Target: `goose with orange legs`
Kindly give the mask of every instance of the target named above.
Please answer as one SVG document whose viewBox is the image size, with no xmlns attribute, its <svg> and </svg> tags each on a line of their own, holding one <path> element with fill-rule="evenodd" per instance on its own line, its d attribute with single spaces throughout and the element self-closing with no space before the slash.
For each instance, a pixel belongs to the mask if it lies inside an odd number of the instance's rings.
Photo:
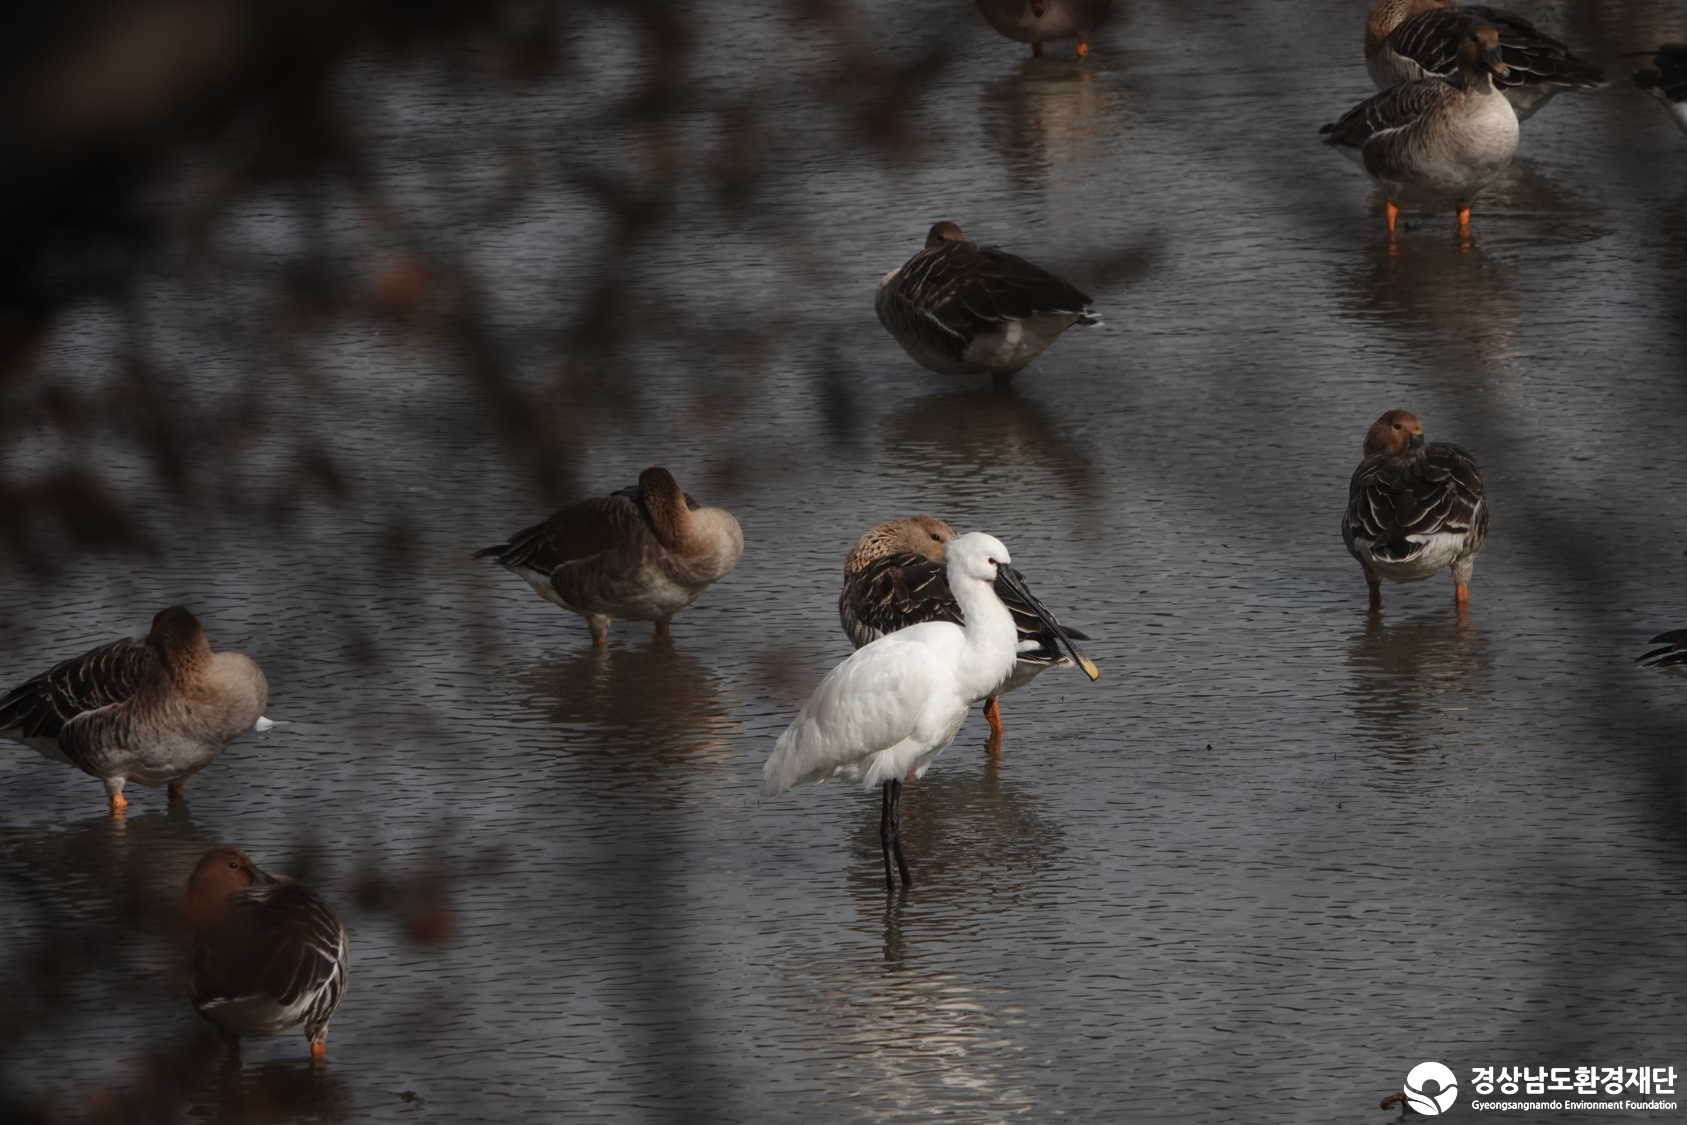
<svg viewBox="0 0 1687 1125">
<path fill-rule="evenodd" d="M 846 557 L 839 613 L 843 628 L 857 650 L 885 635 L 921 622 L 940 621 L 963 624 L 963 615 L 946 578 L 946 544 L 956 537 L 950 525 L 927 514 L 883 523 L 862 535 Z M 1025 685 L 1049 667 L 1079 665 L 1093 682 L 1100 675 L 1093 662 L 1078 652 L 1073 642 L 1091 639 L 1086 634 L 1061 624 L 1041 601 L 1020 596 L 1025 582 L 1018 574 L 1018 586 L 999 579 L 994 592 L 1011 613 L 1018 632 L 1018 653 L 1013 672 L 985 701 L 984 714 L 995 736 L 1002 734 L 998 697 Z"/>
<path fill-rule="evenodd" d="M 1378 89 L 1386 90 L 1403 83 L 1429 78 L 1456 79 L 1459 47 L 1469 18 L 1479 19 L 1495 27 L 1506 74 L 1495 77 L 1495 84 L 1511 104 L 1519 121 L 1528 119 L 1559 92 L 1596 90 L 1606 85 L 1601 69 L 1571 53 L 1563 43 L 1537 30 L 1532 23 L 1510 12 L 1485 6 L 1456 6 L 1452 0 L 1377 0 L 1368 14 L 1364 43 L 1367 69 Z"/>
<path fill-rule="evenodd" d="M 183 921 L 195 937 L 190 959 L 189 996 L 195 1010 L 222 1033 L 232 1062 L 239 1060 L 241 1039 L 274 1035 L 302 1024 L 312 1059 L 323 1059 L 329 1023 L 343 999 L 349 979 L 349 950 L 347 930 L 330 904 L 290 878 L 270 875 L 237 848 L 219 847 L 208 851 L 191 874 L 182 905 Z"/>
<path fill-rule="evenodd" d="M 0 697 L 0 735 L 28 745 L 44 756 L 75 767 L 103 781 L 112 815 L 120 815 L 128 803 L 122 793 L 127 780 L 150 786 L 167 785 L 170 800 L 182 799 L 184 782 L 215 759 L 239 734 L 275 725 L 262 715 L 267 702 L 267 681 L 256 663 L 240 653 L 214 651 L 199 621 L 187 609 L 175 605 L 157 613 L 146 637 L 119 639 L 62 662 Z"/>
<path fill-rule="evenodd" d="M 1033 57 L 1042 57 L 1044 43 L 1076 39 L 1075 55 L 1079 60 L 1088 56 L 1090 37 L 1108 17 L 1112 0 L 978 0 L 978 7 L 991 26 L 1002 36 L 1031 45 Z"/>
<path fill-rule="evenodd" d="M 1392 239 L 1401 199 L 1456 204 L 1459 235 L 1468 242 L 1470 204 L 1478 192 L 1506 169 L 1518 144 L 1518 115 L 1493 82 L 1508 73 L 1496 28 L 1472 16 L 1459 14 L 1460 26 L 1455 73 L 1448 77 L 1430 77 L 1397 85 L 1356 106 L 1335 123 L 1322 128 L 1328 143 L 1361 166 L 1384 194 L 1387 229 Z"/>
<path fill-rule="evenodd" d="M 605 644 L 612 619 L 654 622 L 656 635 L 668 636 L 671 617 L 734 568 L 743 550 L 743 535 L 737 520 L 723 509 L 697 505 L 665 468 L 653 467 L 642 472 L 637 486 L 567 507 L 542 523 L 523 529 L 505 542 L 477 552 L 474 558 L 487 558 L 525 580 L 544 599 L 587 620 L 594 643 Z"/>
<path fill-rule="evenodd" d="M 1455 445 L 1426 442 L 1421 422 L 1411 413 L 1397 409 L 1384 414 L 1368 431 L 1363 444 L 1363 459 L 1351 480 L 1349 501 L 1341 526 L 1346 547 L 1364 569 L 1372 608 L 1381 606 L 1381 579 L 1404 582 L 1422 581 L 1449 567 L 1455 584 L 1455 603 L 1461 610 L 1468 604 L 1468 587 L 1476 555 L 1485 543 L 1490 517 L 1480 473 L 1473 457 Z"/>
</svg>

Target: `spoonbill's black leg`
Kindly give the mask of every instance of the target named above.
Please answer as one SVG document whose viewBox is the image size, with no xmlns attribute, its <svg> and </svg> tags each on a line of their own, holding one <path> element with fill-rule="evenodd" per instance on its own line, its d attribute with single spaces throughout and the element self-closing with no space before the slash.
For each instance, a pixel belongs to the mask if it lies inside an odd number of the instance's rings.
<svg viewBox="0 0 1687 1125">
<path fill-rule="evenodd" d="M 912 881 L 905 858 L 900 838 L 900 814 L 899 805 L 903 782 L 898 779 L 886 783 L 889 787 L 889 833 L 892 850 L 901 881 L 904 886 L 911 886 Z M 890 884 L 888 866 L 887 862 L 887 885 Z"/>
</svg>

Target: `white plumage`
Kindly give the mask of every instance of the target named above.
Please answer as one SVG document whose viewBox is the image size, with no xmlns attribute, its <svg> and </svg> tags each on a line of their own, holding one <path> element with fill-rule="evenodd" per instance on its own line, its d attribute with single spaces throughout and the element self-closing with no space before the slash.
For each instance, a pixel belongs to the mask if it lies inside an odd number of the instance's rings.
<svg viewBox="0 0 1687 1125">
<path fill-rule="evenodd" d="M 966 624 L 928 622 L 910 626 L 865 645 L 828 674 L 781 737 L 764 767 L 763 796 L 776 796 L 794 785 L 837 778 L 885 788 L 882 828 L 887 884 L 894 886 L 891 867 L 893 857 L 905 884 L 911 882 L 901 851 L 896 814 L 902 779 L 911 768 L 919 775 L 953 741 L 972 705 L 994 693 L 1013 671 L 1017 659 L 1018 629 L 1011 613 L 993 591 L 999 575 L 1017 585 L 1006 547 L 991 535 L 970 532 L 947 544 L 947 577 Z M 1040 604 L 1020 589 L 1029 605 Z"/>
</svg>

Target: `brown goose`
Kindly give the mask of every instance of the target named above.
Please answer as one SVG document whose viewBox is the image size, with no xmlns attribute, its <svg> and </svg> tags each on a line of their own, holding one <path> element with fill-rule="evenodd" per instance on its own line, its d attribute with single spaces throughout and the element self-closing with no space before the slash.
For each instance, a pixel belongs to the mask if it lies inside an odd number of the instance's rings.
<svg viewBox="0 0 1687 1125">
<path fill-rule="evenodd" d="M 114 816 L 128 805 L 122 793 L 126 780 L 150 786 L 167 785 L 170 799 L 181 799 L 185 780 L 210 763 L 241 733 L 274 725 L 261 715 L 267 702 L 267 681 L 258 666 L 244 654 L 213 651 L 200 623 L 187 609 L 175 605 L 156 614 L 148 636 L 114 641 L 62 662 L 0 697 L 0 735 L 26 744 L 44 756 L 75 767 L 103 781 Z"/>
<path fill-rule="evenodd" d="M 946 544 L 957 536 L 950 526 L 934 517 L 922 515 L 881 524 L 860 537 L 845 559 L 845 586 L 839 598 L 839 614 L 844 630 L 858 650 L 885 635 L 922 622 L 945 621 L 964 626 L 964 619 L 946 578 Z M 1046 622 L 1054 621 L 1080 666 L 1093 682 L 1099 674 L 1093 663 L 1076 651 L 1073 641 L 1090 639 L 1083 633 L 1060 624 L 1040 601 L 1027 601 L 1011 583 L 998 580 L 995 593 L 1011 614 L 1018 632 L 1018 655 L 1012 673 L 985 702 L 984 714 L 994 733 L 1001 734 L 999 696 L 1027 684 L 1046 668 L 1074 664 L 1062 649 L 1062 639 Z"/>
<path fill-rule="evenodd" d="M 343 998 L 349 979 L 348 933 L 331 905 L 289 878 L 269 875 L 238 849 L 218 846 L 204 855 L 190 877 L 182 906 L 184 921 L 195 936 L 190 962 L 189 997 L 197 1012 L 223 1034 L 232 1061 L 239 1059 L 241 1038 L 273 1035 L 302 1024 L 314 1059 L 324 1058 L 328 1025 Z"/>
<path fill-rule="evenodd" d="M 1455 584 L 1455 601 L 1462 607 L 1468 600 L 1468 586 L 1475 558 L 1485 542 L 1490 516 L 1477 463 L 1464 450 L 1447 443 L 1425 443 L 1421 422 L 1407 411 L 1396 409 L 1384 414 L 1369 430 L 1363 444 L 1364 458 L 1351 480 L 1349 501 L 1342 523 L 1342 535 L 1348 549 L 1364 568 L 1372 607 L 1381 606 L 1380 580 L 1407 582 L 1423 580 L 1450 566 Z"/>
<path fill-rule="evenodd" d="M 1322 129 L 1328 143 L 1362 166 L 1385 195 L 1385 215 L 1390 236 L 1394 232 L 1399 200 L 1452 201 L 1456 204 L 1460 234 L 1467 237 L 1470 203 L 1478 191 L 1508 167 L 1518 141 L 1517 117 L 1509 102 L 1497 92 L 1492 79 L 1508 72 L 1500 56 L 1499 35 L 1493 25 L 1459 14 L 1463 30 L 1456 54 L 1458 66 L 1455 78 L 1425 78 L 1392 87 L 1353 108 L 1337 122 Z"/>
<path fill-rule="evenodd" d="M 1564 44 L 1542 33 L 1526 20 L 1503 10 L 1477 5 L 1455 6 L 1454 0 L 1379 0 L 1370 10 L 1365 32 L 1365 53 L 1368 72 L 1380 90 L 1425 78 L 1457 79 L 1459 46 L 1471 17 L 1495 27 L 1506 72 L 1495 81 L 1521 121 L 1533 115 L 1553 96 L 1567 90 L 1591 90 L 1606 85 L 1601 69 L 1570 53 Z"/>
<path fill-rule="evenodd" d="M 940 374 L 989 374 L 1005 378 L 1022 369 L 1073 325 L 1088 327 L 1102 323 L 1089 312 L 1090 298 L 1045 270 L 993 246 L 981 246 L 966 240 L 958 225 L 944 221 L 932 226 L 923 250 L 880 282 L 875 303 L 878 318 L 914 360 Z"/>
<path fill-rule="evenodd" d="M 1032 56 L 1041 57 L 1044 42 L 1077 39 L 1076 57 L 1087 57 L 1089 38 L 1105 20 L 1110 10 L 1112 0 L 978 0 L 978 7 L 991 26 L 1002 36 L 1032 45 Z"/>
<path fill-rule="evenodd" d="M 655 466 L 642 472 L 637 486 L 564 508 L 545 522 L 521 530 L 508 541 L 475 553 L 475 558 L 488 557 L 529 583 L 543 598 L 586 619 L 595 643 L 606 643 L 611 619 L 654 622 L 657 635 L 668 635 L 672 615 L 688 606 L 702 591 L 733 569 L 743 550 L 742 530 L 734 517 L 722 509 L 701 507 L 682 491 L 670 472 Z"/>
<path fill-rule="evenodd" d="M 1637 71 L 1632 78 L 1636 87 L 1651 92 L 1665 107 L 1683 133 L 1687 135 L 1687 43 L 1662 44 L 1655 52 L 1645 52 L 1652 60 L 1654 66 Z"/>
</svg>

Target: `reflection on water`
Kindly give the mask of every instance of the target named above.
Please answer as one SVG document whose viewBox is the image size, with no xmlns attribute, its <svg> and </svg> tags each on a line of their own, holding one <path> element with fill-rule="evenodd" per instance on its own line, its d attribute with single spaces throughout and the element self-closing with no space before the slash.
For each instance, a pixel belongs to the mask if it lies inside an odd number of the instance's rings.
<svg viewBox="0 0 1687 1125">
<path fill-rule="evenodd" d="M 550 723 L 578 730 L 626 765 L 640 759 L 648 767 L 674 764 L 682 759 L 719 754 L 737 725 L 731 715 L 732 705 L 715 676 L 695 658 L 676 648 L 672 638 L 656 637 L 641 645 L 594 645 L 570 654 L 546 657 L 522 672 L 520 679 Z"/>
<path fill-rule="evenodd" d="M 1412 754 L 1471 737 L 1465 724 L 1490 696 L 1493 659 L 1486 633 L 1449 608 L 1403 617 L 1375 611 L 1367 612 L 1364 627 L 1350 638 L 1348 647 L 1352 708 L 1362 730 L 1392 757 Z"/>
<path fill-rule="evenodd" d="M 288 1125 L 294 1123 L 350 1121 L 352 1100 L 344 1082 L 334 1073 L 334 1064 L 314 1065 L 305 1060 L 276 1060 L 245 1063 L 242 1067 L 220 1066 L 189 1095 L 188 1115 L 191 1120 L 229 1122 L 252 1122 L 267 1125 Z"/>
<path fill-rule="evenodd" d="M 910 401 L 884 418 L 884 443 L 889 458 L 928 480 L 934 507 L 938 499 L 953 494 L 958 484 L 968 490 L 977 487 L 981 474 L 1007 472 L 1015 478 L 1011 483 L 1043 485 L 1036 494 L 1047 495 L 1046 483 L 1022 481 L 1026 469 L 1047 473 L 1086 511 L 1099 507 L 1102 491 L 1088 450 L 1082 443 L 1063 434 L 1051 413 L 1039 402 L 1015 391 L 980 388 L 923 396 Z"/>
<path fill-rule="evenodd" d="M 1041 190 L 1051 172 L 1107 157 L 1130 121 L 1130 99 L 1115 77 L 1092 63 L 1052 57 L 1024 59 L 1017 73 L 984 88 L 981 112 L 986 129 L 1016 185 L 1023 190 Z"/>
<path fill-rule="evenodd" d="M 95 920 L 154 918 L 164 924 L 193 868 L 203 853 L 220 842 L 193 822 L 188 802 L 171 802 L 165 810 L 152 809 L 117 819 L 101 812 L 69 825 L 0 826 L 0 845 L 8 869 L 27 871 L 32 883 L 48 890 L 64 907 Z"/>
<path fill-rule="evenodd" d="M 1013 782 L 1003 780 L 1000 761 L 979 764 L 945 759 L 978 752 L 961 737 L 934 765 L 924 778 L 905 786 L 902 801 L 902 836 L 921 904 L 1022 903 L 1037 894 L 1041 877 L 1056 869 L 1064 852 L 1062 831 Z M 876 802 L 873 815 L 858 820 L 850 842 L 858 907 L 867 916 L 875 915 L 885 900 Z M 1031 739 L 1010 743 L 1007 754 L 1030 761 L 1039 753 Z M 903 943 L 887 934 L 886 948 Z"/>
<path fill-rule="evenodd" d="M 1480 237 L 1467 249 L 1461 246 L 1450 223 L 1445 230 L 1437 228 L 1404 231 L 1392 245 L 1377 240 L 1361 273 L 1357 270 L 1344 288 L 1349 311 L 1365 319 L 1378 319 L 1386 326 L 1420 333 L 1410 341 L 1433 362 L 1444 359 L 1448 350 L 1488 371 L 1504 368 L 1516 357 L 1520 302 L 1515 268 L 1483 253 Z"/>
</svg>

